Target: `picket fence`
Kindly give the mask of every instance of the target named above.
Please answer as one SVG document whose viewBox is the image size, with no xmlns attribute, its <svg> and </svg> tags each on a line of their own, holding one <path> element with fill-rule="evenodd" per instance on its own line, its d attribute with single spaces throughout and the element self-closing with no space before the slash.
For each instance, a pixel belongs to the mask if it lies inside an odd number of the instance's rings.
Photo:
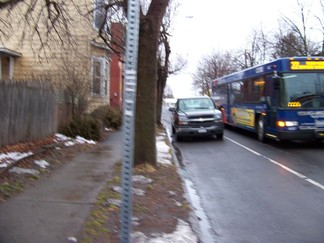
<svg viewBox="0 0 324 243">
<path fill-rule="evenodd" d="M 48 83 L 40 81 L 26 81 L 0 80 L 0 146 L 22 142 L 31 141 L 51 135 L 57 131 L 62 122 L 62 114 L 65 122 L 69 112 L 67 112 L 68 108 L 65 107 L 61 99 L 57 99 L 57 93 Z"/>
</svg>

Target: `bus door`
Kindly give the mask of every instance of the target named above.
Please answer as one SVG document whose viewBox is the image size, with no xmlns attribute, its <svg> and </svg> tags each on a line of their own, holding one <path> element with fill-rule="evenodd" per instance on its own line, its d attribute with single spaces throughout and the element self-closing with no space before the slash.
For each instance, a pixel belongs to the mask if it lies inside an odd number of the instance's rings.
<svg viewBox="0 0 324 243">
<path fill-rule="evenodd" d="M 277 110 L 280 105 L 280 86 L 278 83 L 279 80 L 274 81 L 272 75 L 268 75 L 267 77 L 266 75 L 265 95 L 266 101 L 266 122 L 266 132 L 269 132 L 275 134 L 276 130 Z"/>
<path fill-rule="evenodd" d="M 228 94 L 227 98 L 228 108 L 226 114 L 227 112 L 227 122 L 232 125 L 235 125 L 236 123 L 236 119 L 234 114 L 233 111 L 237 106 L 238 103 L 239 105 L 242 101 L 243 91 L 242 92 L 243 82 L 241 81 L 238 81 L 228 84 Z"/>
</svg>

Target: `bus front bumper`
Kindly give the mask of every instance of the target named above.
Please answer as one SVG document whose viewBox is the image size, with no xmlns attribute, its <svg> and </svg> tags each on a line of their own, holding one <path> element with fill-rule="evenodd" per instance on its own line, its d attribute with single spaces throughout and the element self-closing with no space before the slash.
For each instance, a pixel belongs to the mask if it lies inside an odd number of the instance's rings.
<svg viewBox="0 0 324 243">
<path fill-rule="evenodd" d="M 277 134 L 277 138 L 280 140 L 309 140 L 320 139 L 324 139 L 324 130 L 308 130 L 304 131 L 291 131 L 293 132 L 287 131 L 279 131 Z"/>
</svg>

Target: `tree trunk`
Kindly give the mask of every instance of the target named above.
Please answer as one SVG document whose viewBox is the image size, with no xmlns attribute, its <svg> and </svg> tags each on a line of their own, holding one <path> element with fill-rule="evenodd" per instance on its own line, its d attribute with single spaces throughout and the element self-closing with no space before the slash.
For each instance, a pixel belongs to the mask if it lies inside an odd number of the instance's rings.
<svg viewBox="0 0 324 243">
<path fill-rule="evenodd" d="M 156 107 L 157 105 L 156 114 L 156 123 L 157 125 L 161 125 L 162 108 L 163 98 L 163 89 L 164 89 L 162 81 L 163 70 L 162 70 L 163 68 L 159 62 L 157 70 L 158 74 L 157 85 L 157 102 Z"/>
<path fill-rule="evenodd" d="M 157 45 L 155 39 L 156 31 L 151 20 L 145 17 L 146 21 L 141 21 L 140 26 L 139 49 L 138 58 L 137 91 L 136 113 L 135 124 L 135 148 L 134 163 L 136 164 L 149 163 L 156 164 L 156 145 L 155 132 L 156 110 L 156 81 L 157 77 L 156 66 L 156 55 Z"/>
<path fill-rule="evenodd" d="M 168 5 L 169 0 L 152 0 L 146 16 L 141 15 L 140 20 L 139 41 L 137 79 L 137 97 L 136 106 L 135 129 L 134 162 L 135 165 L 146 163 L 156 165 L 156 136 L 155 132 L 156 124 L 156 107 L 157 73 L 157 61 L 158 39 L 163 16 Z"/>
<path fill-rule="evenodd" d="M 165 36 L 162 39 L 162 43 L 164 47 L 165 54 L 164 63 L 160 63 L 162 62 L 161 57 L 158 61 L 158 65 L 157 71 L 158 75 L 157 86 L 157 112 L 156 121 L 157 125 L 161 125 L 162 108 L 163 104 L 163 100 L 164 88 L 165 88 L 169 72 L 169 59 L 171 51 L 171 49 L 168 40 L 167 35 L 163 35 Z"/>
</svg>

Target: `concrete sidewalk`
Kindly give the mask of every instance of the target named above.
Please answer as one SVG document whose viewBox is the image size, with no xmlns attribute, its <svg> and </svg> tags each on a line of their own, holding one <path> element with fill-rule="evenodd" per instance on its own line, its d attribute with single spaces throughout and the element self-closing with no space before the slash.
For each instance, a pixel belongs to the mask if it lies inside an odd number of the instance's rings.
<svg viewBox="0 0 324 243">
<path fill-rule="evenodd" d="M 70 242 L 67 237 L 73 237 L 78 234 L 92 207 L 96 201 L 96 197 L 110 177 L 112 169 L 116 162 L 121 159 L 121 147 L 122 132 L 112 132 L 106 141 L 98 144 L 90 151 L 85 153 L 81 153 L 65 166 L 55 172 L 52 176 L 39 179 L 36 184 L 8 201 L 0 205 L 0 243 L 59 243 Z"/>
</svg>

